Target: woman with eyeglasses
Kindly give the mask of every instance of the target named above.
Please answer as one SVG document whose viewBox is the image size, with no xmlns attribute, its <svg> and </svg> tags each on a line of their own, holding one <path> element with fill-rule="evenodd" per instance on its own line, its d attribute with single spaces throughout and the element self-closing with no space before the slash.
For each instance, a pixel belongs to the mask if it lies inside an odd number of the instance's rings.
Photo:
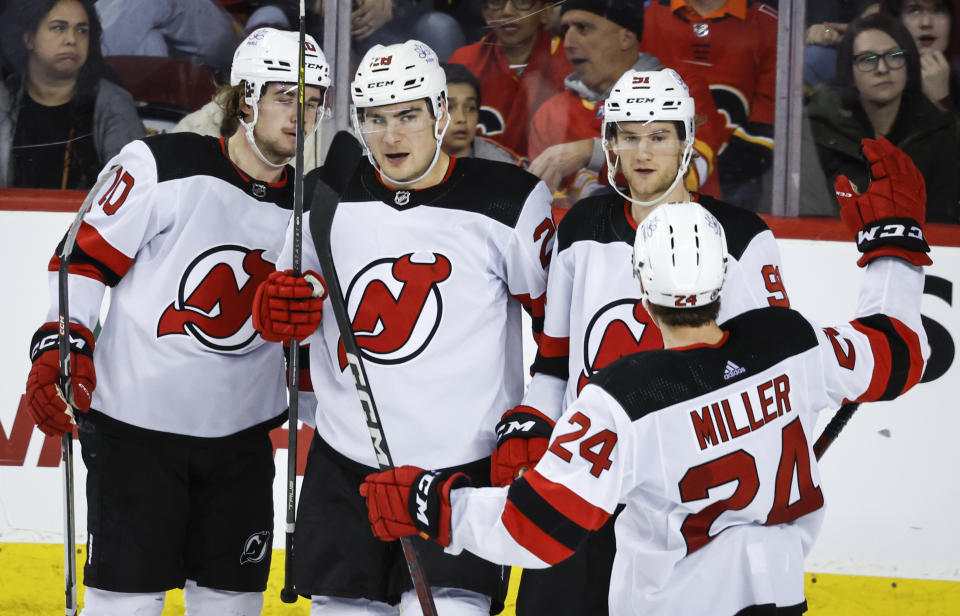
<svg viewBox="0 0 960 616">
<path fill-rule="evenodd" d="M 831 196 L 834 178 L 845 174 L 861 192 L 867 189 L 870 170 L 860 151 L 861 139 L 884 136 L 910 155 L 924 176 L 927 189 L 927 221 L 959 223 L 958 200 L 960 196 L 960 132 L 951 113 L 941 110 L 923 94 L 919 52 L 910 31 L 897 19 L 887 14 L 877 13 L 851 22 L 838 48 L 837 71 L 833 86 L 824 87 L 812 97 L 807 107 L 813 138 Z M 828 211 L 807 213 L 838 215 L 840 206 L 833 195 Z"/>
</svg>

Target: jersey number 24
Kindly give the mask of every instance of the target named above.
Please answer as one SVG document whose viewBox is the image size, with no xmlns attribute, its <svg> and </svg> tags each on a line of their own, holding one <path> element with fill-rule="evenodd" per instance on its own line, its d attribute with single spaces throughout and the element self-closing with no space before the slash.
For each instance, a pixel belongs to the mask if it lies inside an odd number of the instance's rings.
<svg viewBox="0 0 960 616">
<path fill-rule="evenodd" d="M 682 502 L 689 502 L 707 498 L 709 490 L 732 481 L 737 481 L 737 488 L 730 497 L 713 503 L 698 512 L 687 515 L 681 526 L 689 554 L 709 543 L 715 536 L 709 534 L 710 527 L 724 511 L 738 511 L 749 507 L 759 491 L 760 483 L 755 458 L 745 450 L 740 449 L 706 463 L 690 468 L 678 484 Z M 800 420 L 795 419 L 782 429 L 781 455 L 776 475 L 773 502 L 765 520 L 764 525 L 787 523 L 822 507 L 823 499 L 820 487 L 812 484 L 809 448 Z M 795 471 L 799 497 L 794 503 L 789 502 Z"/>
</svg>

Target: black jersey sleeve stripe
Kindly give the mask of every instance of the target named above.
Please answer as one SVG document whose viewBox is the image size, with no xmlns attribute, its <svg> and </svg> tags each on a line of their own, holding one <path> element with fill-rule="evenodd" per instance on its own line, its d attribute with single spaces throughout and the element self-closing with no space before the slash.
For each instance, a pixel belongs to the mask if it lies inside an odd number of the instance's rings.
<svg viewBox="0 0 960 616">
<path fill-rule="evenodd" d="M 531 487 L 530 483 L 521 479 L 513 483 L 509 489 L 507 498 L 520 514 L 571 552 L 575 551 L 588 534 L 588 529 L 574 522 L 561 513 Z"/>
<path fill-rule="evenodd" d="M 859 318 L 852 322 L 853 327 L 868 337 L 874 356 L 874 370 L 868 390 L 857 401 L 892 400 L 911 387 L 922 370 L 917 367 L 922 365 L 922 358 L 920 354 L 919 341 L 915 335 L 910 336 L 914 340 L 908 341 L 903 334 L 910 330 L 900 324 L 905 331 L 901 332 L 894 320 L 882 313 Z"/>
<path fill-rule="evenodd" d="M 546 357 L 538 351 L 534 362 L 531 368 L 531 372 L 545 374 L 559 378 L 565 381 L 569 379 L 568 356 Z"/>
</svg>

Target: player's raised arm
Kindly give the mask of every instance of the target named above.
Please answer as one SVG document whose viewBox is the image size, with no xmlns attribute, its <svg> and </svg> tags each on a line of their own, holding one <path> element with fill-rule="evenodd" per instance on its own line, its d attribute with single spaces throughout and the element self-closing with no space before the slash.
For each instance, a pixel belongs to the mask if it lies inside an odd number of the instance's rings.
<svg viewBox="0 0 960 616">
<path fill-rule="evenodd" d="M 871 182 L 866 191 L 860 194 L 845 176 L 838 177 L 835 184 L 843 219 L 851 232 L 856 234 L 858 250 L 863 253 L 857 264 L 865 268 L 855 319 L 847 324 L 825 328 L 820 336 L 828 395 L 834 404 L 846 401 L 857 402 L 892 399 L 905 392 L 919 382 L 929 350 L 920 315 L 920 303 L 924 282 L 923 266 L 932 264 L 923 230 L 926 196 L 923 177 L 910 158 L 884 138 L 863 140 L 863 153 L 871 165 Z"/>
</svg>

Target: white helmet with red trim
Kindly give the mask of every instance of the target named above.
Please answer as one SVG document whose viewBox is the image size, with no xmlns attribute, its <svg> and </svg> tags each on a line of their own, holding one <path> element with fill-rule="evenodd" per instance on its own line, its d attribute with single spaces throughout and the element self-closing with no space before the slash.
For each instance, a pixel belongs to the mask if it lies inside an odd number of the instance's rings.
<svg viewBox="0 0 960 616">
<path fill-rule="evenodd" d="M 273 167 L 283 167 L 265 159 L 253 139 L 253 129 L 258 119 L 258 104 L 267 83 L 282 83 L 297 84 L 299 80 L 299 33 L 268 28 L 259 28 L 247 36 L 235 51 L 231 67 L 230 82 L 233 87 L 244 83 L 244 102 L 251 106 L 253 113 L 252 122 L 240 121 L 245 129 L 248 141 L 262 161 Z M 313 37 L 306 34 L 304 45 L 304 85 L 320 87 L 322 100 L 313 130 L 318 128 L 325 106 L 326 91 L 331 84 L 330 67 L 322 51 Z"/>
<path fill-rule="evenodd" d="M 684 146 L 680 163 L 674 182 L 660 197 L 665 197 L 685 175 L 693 153 L 695 126 L 695 102 L 682 78 L 673 69 L 665 68 L 657 71 L 639 71 L 631 69 L 622 75 L 614 85 L 604 104 L 602 131 L 602 143 L 607 162 L 609 184 L 619 192 L 615 180 L 619 159 L 612 149 L 612 141 L 616 124 L 623 122 L 633 122 L 646 123 L 664 121 L 681 122 L 684 128 Z M 619 193 L 631 202 L 646 206 L 658 203 L 660 199 L 647 202 L 637 201 L 626 195 Z"/>
<path fill-rule="evenodd" d="M 412 184 L 426 176 L 434 166 L 440 154 L 443 137 L 449 122 L 442 122 L 446 113 L 447 87 L 445 73 L 437 55 L 427 44 L 417 40 L 407 40 L 406 42 L 387 46 L 375 45 L 367 51 L 360 63 L 351 86 L 351 95 L 353 104 L 352 115 L 355 131 L 364 147 L 369 160 L 385 178 L 397 184 Z M 436 140 L 436 149 L 433 160 L 425 172 L 414 180 L 400 181 L 386 176 L 375 161 L 365 139 L 361 124 L 364 108 L 414 101 L 426 98 L 434 117 L 434 136 Z"/>
<path fill-rule="evenodd" d="M 647 216 L 638 228 L 634 246 L 634 273 L 641 282 L 643 297 L 652 304 L 673 308 L 692 308 L 705 305 L 718 299 L 721 295 L 728 254 L 724 230 L 718 220 L 697 202 L 661 204 Z"/>
</svg>

